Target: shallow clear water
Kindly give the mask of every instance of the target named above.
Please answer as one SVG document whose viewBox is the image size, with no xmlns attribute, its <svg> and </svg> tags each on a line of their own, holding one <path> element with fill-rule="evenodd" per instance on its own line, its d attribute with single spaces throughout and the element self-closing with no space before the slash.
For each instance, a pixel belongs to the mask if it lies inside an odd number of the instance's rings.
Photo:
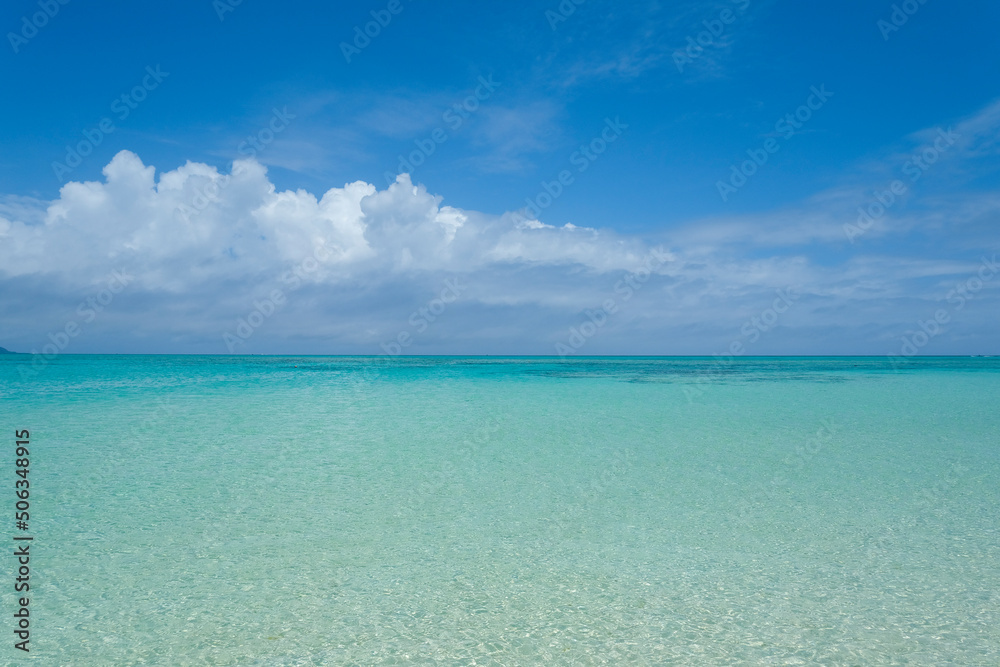
<svg viewBox="0 0 1000 667">
<path fill-rule="evenodd" d="M 6 477 L 13 480 L 14 429 L 31 430 L 32 660 L 58 665 L 308 665 L 443 664 L 448 665 L 999 664 L 1000 655 L 1000 359 L 932 358 L 894 367 L 883 358 L 769 359 L 640 359 L 253 357 L 60 357 L 24 378 L 30 357 L 0 356 L 0 409 Z M 23 665 L 8 625 L 0 660 Z M 3 615 L 15 609 L 12 585 L 4 583 Z M 12 491 L 7 539 L 14 536 Z"/>
</svg>

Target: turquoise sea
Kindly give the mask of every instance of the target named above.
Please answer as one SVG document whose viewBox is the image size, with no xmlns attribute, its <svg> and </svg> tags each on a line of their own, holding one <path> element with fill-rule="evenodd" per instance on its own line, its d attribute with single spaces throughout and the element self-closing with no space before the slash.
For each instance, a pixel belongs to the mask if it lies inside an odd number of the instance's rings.
<svg viewBox="0 0 1000 667">
<path fill-rule="evenodd" d="M 61 356 L 32 368 L 30 356 L 0 356 L 0 403 L 8 547 L 17 534 L 31 534 L 31 654 L 14 650 L 15 558 L 3 559 L 3 665 L 1000 665 L 1000 358 L 921 358 L 899 366 L 881 358 L 581 358 Z M 15 430 L 30 430 L 30 531 L 14 529 Z"/>
</svg>

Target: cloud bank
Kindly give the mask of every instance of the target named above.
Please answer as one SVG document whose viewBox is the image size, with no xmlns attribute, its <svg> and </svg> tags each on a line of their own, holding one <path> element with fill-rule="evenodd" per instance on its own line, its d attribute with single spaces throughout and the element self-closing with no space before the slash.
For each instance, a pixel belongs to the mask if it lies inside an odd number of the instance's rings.
<svg viewBox="0 0 1000 667">
<path fill-rule="evenodd" d="M 387 188 L 356 181 L 318 196 L 304 190 L 277 191 L 261 163 L 237 160 L 229 174 L 193 161 L 160 174 L 130 151 L 122 151 L 103 169 L 103 182 L 69 182 L 50 203 L 13 195 L 0 199 L 0 345 L 27 352 L 62 343 L 63 352 L 294 353 L 670 354 L 895 353 L 939 310 L 947 310 L 948 322 L 919 349 L 923 353 L 996 353 L 996 279 L 983 273 L 998 249 L 990 247 L 1000 199 L 990 190 L 955 203 L 939 190 L 907 198 L 854 239 L 844 233 L 892 170 L 867 169 L 794 208 L 764 214 L 698 221 L 653 238 L 627 237 L 608 228 L 555 227 L 515 211 L 496 216 L 452 207 L 404 174 Z M 996 151 L 996 106 L 958 126 L 959 144 L 936 169 L 943 183 L 964 165 Z M 917 133 L 910 142 L 917 147 L 933 133 Z M 906 155 L 886 155 L 881 165 Z"/>
</svg>

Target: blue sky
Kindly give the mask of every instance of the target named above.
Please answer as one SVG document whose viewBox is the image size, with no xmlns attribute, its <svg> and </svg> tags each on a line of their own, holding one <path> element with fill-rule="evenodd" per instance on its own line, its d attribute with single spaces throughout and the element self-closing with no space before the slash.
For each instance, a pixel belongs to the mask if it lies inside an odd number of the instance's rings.
<svg viewBox="0 0 1000 667">
<path fill-rule="evenodd" d="M 0 343 L 10 349 L 90 352 L 381 353 L 612 354 L 900 354 L 1000 354 L 993 257 L 997 250 L 999 81 L 995 2 L 800 3 L 753 0 L 710 2 L 516 2 L 489 6 L 408 0 L 362 3 L 187 1 L 154 5 L 17 0 L 0 9 L 5 36 L 0 68 L 8 103 L 0 107 Z M 99 312 L 79 305 L 107 290 L 116 270 L 130 277 Z M 884 211 L 860 229 L 857 211 L 892 196 Z M 464 286 L 449 302 L 437 301 L 450 280 Z M 779 289 L 799 294 L 774 310 Z M 415 166 L 396 182 L 401 156 Z M 70 322 L 80 329 L 62 346 Z M 430 303 L 441 315 L 419 315 Z"/>
</svg>

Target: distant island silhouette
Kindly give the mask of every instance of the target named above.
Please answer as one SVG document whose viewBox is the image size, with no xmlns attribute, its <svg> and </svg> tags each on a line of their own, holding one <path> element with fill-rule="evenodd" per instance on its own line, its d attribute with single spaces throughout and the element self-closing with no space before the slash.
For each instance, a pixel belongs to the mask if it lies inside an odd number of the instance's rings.
<svg viewBox="0 0 1000 667">
<path fill-rule="evenodd" d="M 0 354 L 18 354 L 14 352 L 6 349 L 7 348 L 0 347 Z"/>
</svg>

